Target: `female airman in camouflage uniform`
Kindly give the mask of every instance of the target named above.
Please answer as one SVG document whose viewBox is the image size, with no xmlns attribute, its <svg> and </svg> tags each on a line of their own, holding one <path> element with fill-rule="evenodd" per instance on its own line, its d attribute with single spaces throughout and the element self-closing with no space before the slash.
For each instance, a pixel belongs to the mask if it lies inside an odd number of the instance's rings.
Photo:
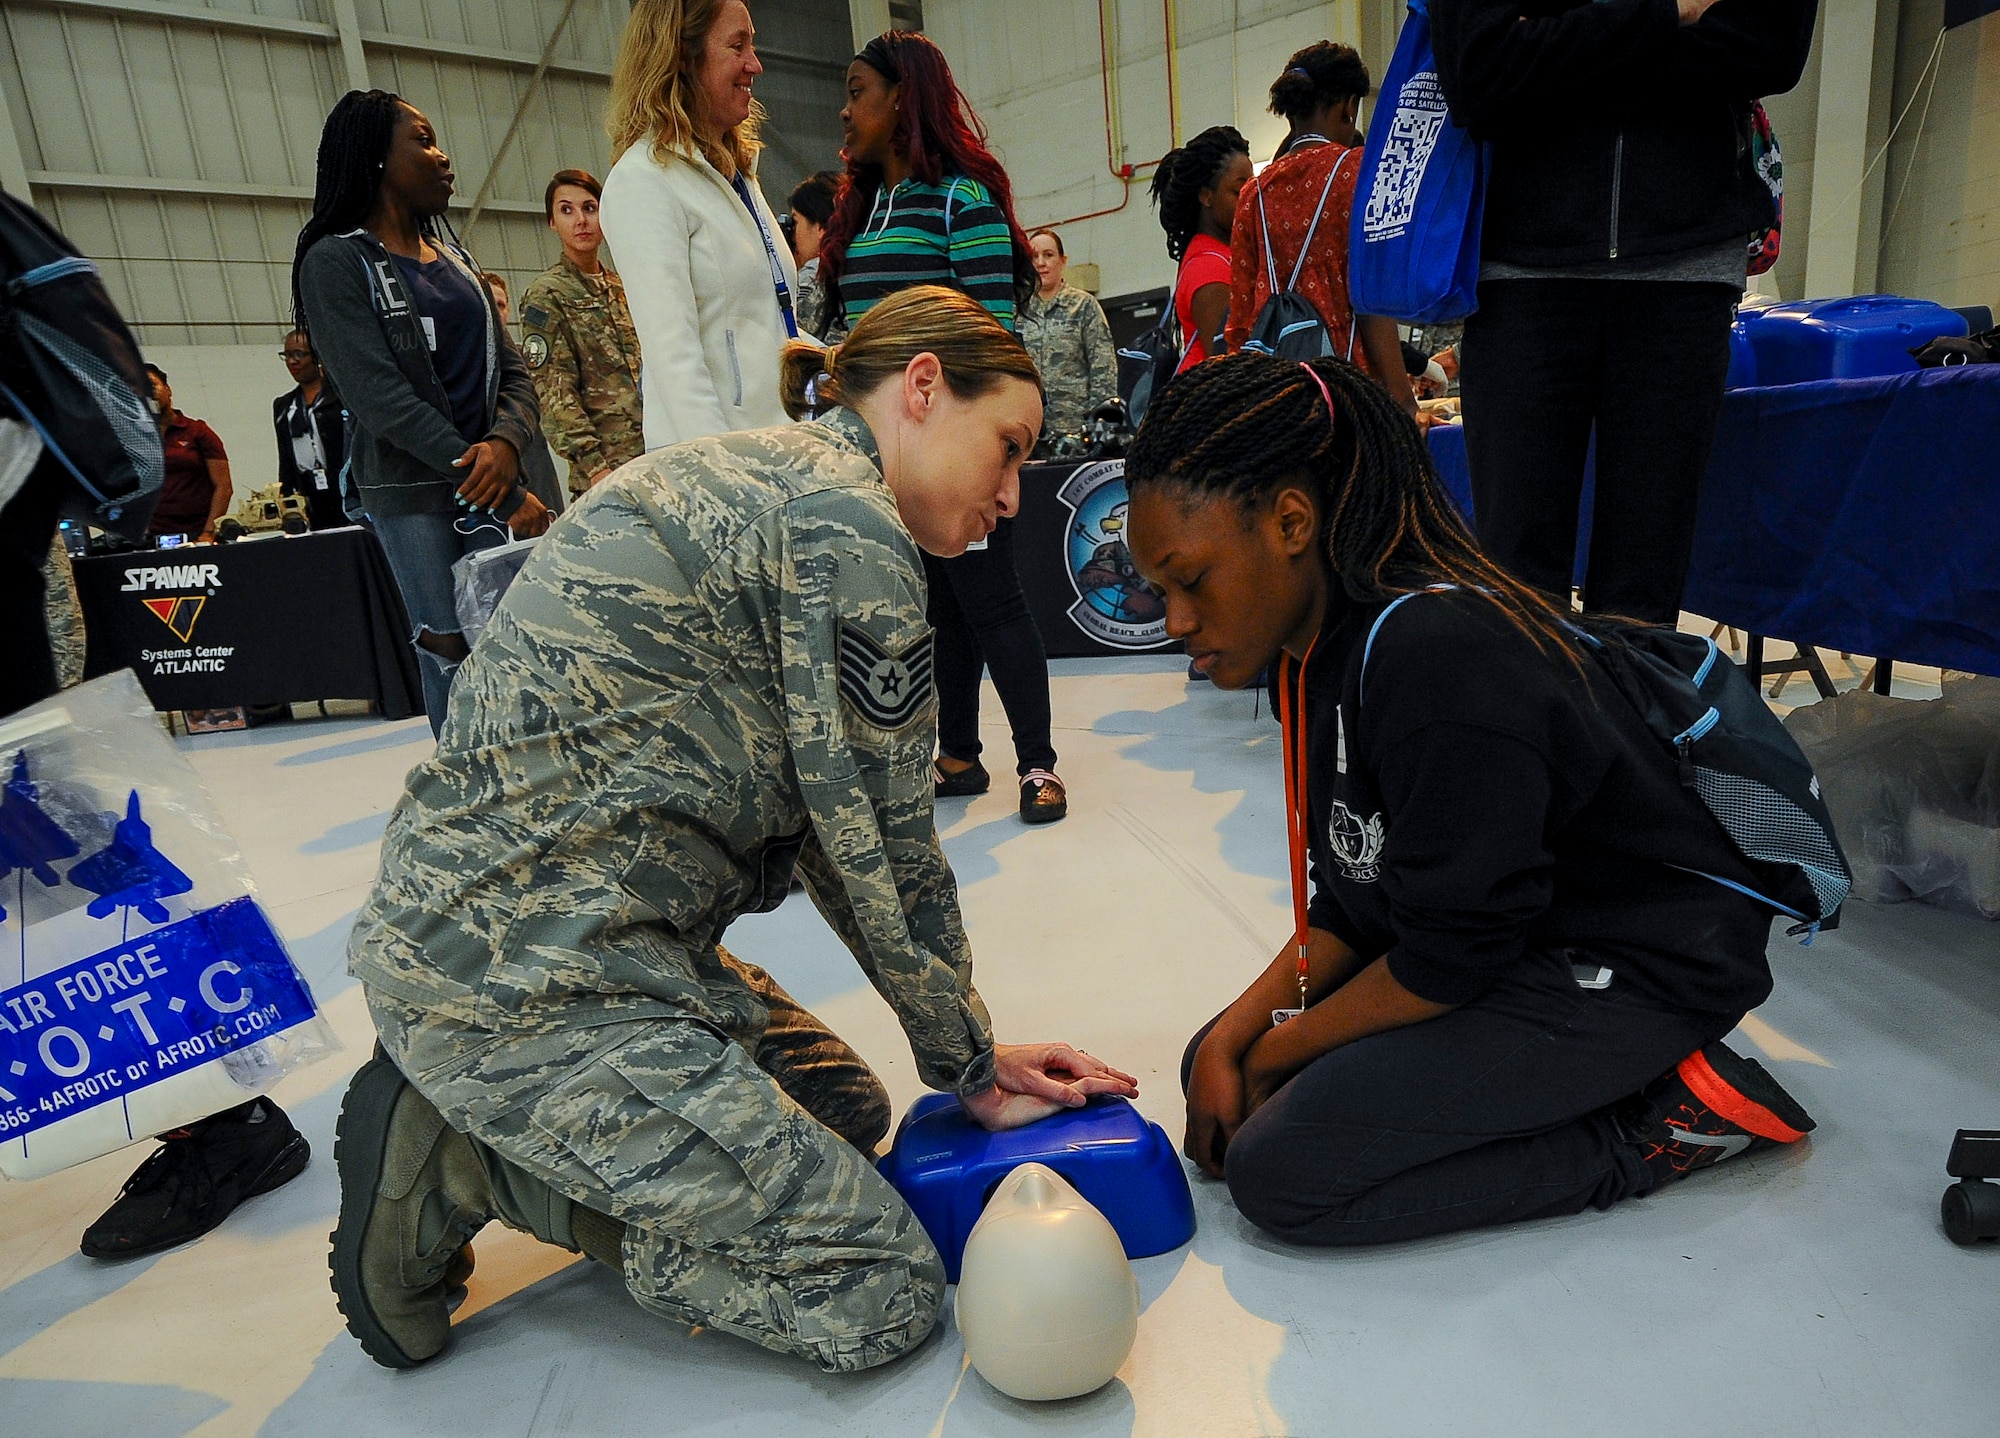
<svg viewBox="0 0 2000 1438">
<path fill-rule="evenodd" d="M 1043 433 L 1050 438 L 1082 434 L 1089 416 L 1099 405 L 1118 397 L 1116 348 L 1105 315 L 1093 295 L 1065 283 L 1066 255 L 1058 232 L 1045 227 L 1029 237 L 1039 281 L 1036 293 L 1021 307 L 1019 330 L 1042 377 L 1046 404 Z"/>
<path fill-rule="evenodd" d="M 599 259 L 601 235 L 597 222 L 600 183 L 586 171 L 559 170 L 545 189 L 546 216 L 564 245 L 561 259 L 532 282 L 522 297 L 523 352 L 540 400 L 543 429 L 554 449 L 569 463 L 569 490 L 576 495 L 644 450 L 640 391 L 641 353 L 621 279 Z"/>
<path fill-rule="evenodd" d="M 384 841 L 381 876 L 349 943 L 383 1049 L 352 1081 L 340 1120 L 341 1215 L 333 1246 L 334 1286 L 352 1331 L 379 1362 L 407 1367 L 435 1355 L 449 1338 L 446 1266 L 489 1217 L 615 1264 L 643 1306 L 844 1372 L 892 1360 L 929 1332 L 945 1286 L 940 1258 L 912 1214 L 868 1161 L 890 1120 L 887 1096 L 864 1062 L 762 973 L 719 946 L 732 919 L 780 903 L 794 869 L 906 1030 L 920 1075 L 995 1129 L 1029 1121 L 1098 1092 L 1135 1093 L 1131 1078 L 1063 1045 L 997 1046 L 975 987 L 953 879 L 934 830 L 929 766 L 935 706 L 919 549 L 956 554 L 1013 507 L 1042 408 L 1026 351 L 974 302 L 942 289 L 913 289 L 879 305 L 834 352 L 787 351 L 787 395 L 795 412 L 809 380 L 832 415 L 817 423 L 699 440 L 649 455 L 593 489 L 541 543 L 461 673 L 436 757 L 416 768 Z"/>
</svg>

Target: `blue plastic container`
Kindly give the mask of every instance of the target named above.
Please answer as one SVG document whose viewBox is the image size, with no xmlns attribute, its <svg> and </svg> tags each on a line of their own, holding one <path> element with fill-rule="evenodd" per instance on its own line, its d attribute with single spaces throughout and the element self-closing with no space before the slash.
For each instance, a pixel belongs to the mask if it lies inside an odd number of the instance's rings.
<svg viewBox="0 0 2000 1438">
<path fill-rule="evenodd" d="M 953 1096 L 933 1093 L 914 1103 L 899 1125 L 892 1150 L 879 1161 L 879 1169 L 906 1200 L 943 1256 L 949 1281 L 957 1283 L 964 1244 L 996 1185 L 1021 1163 L 1040 1162 L 1060 1174 L 1111 1222 L 1129 1259 L 1151 1256 L 1182 1246 L 1197 1228 L 1192 1197 L 1179 1155 L 1163 1130 L 1145 1120 L 1126 1099 L 1100 1096 L 1086 1106 L 1020 1129 L 991 1134 L 969 1118 Z"/>
<path fill-rule="evenodd" d="M 1754 352 L 1756 384 L 1770 386 L 1842 378 L 1883 376 L 1916 371 L 1917 366 L 1909 351 L 1939 337 L 1967 335 L 1966 318 L 1934 302 L 1886 295 L 1866 295 L 1795 302 L 1742 312 L 1738 320 Z"/>
<path fill-rule="evenodd" d="M 1725 389 L 1732 390 L 1754 386 L 1758 383 L 1756 355 L 1750 336 L 1746 312 L 1738 317 L 1732 325 L 1729 340 L 1729 364 L 1725 384 Z"/>
</svg>

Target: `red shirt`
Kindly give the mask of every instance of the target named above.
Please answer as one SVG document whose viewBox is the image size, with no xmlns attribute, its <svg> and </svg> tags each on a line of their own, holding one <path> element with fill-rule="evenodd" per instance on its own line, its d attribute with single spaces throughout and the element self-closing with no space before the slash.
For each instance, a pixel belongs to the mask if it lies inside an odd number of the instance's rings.
<svg viewBox="0 0 2000 1438">
<path fill-rule="evenodd" d="M 206 422 L 178 413 L 162 433 L 165 473 L 160 498 L 148 527 L 153 535 L 178 533 L 196 537 L 206 528 L 214 497 L 214 485 L 206 464 L 210 460 L 228 460 L 222 443 Z"/>
<path fill-rule="evenodd" d="M 1231 281 L 1231 252 L 1229 247 L 1209 235 L 1198 233 L 1193 237 L 1181 262 L 1176 281 L 1174 302 L 1176 315 L 1185 346 L 1177 374 L 1209 358 L 1204 336 L 1196 336 L 1192 309 L 1193 297 L 1197 291 L 1209 284 L 1229 285 Z"/>
<path fill-rule="evenodd" d="M 1318 310 L 1337 353 L 1366 370 L 1370 367 L 1356 336 L 1348 284 L 1348 245 L 1351 211 L 1362 151 L 1324 143 L 1297 150 L 1275 162 L 1242 189 L 1232 235 L 1231 307 L 1226 339 L 1230 351 L 1239 350 L 1272 290 L 1265 259 L 1264 224 L 1268 227 L 1280 287 L 1285 286 L 1298 260 L 1323 190 L 1327 200 L 1295 290 Z M 1331 191 L 1325 191 L 1330 173 L 1334 175 Z M 1260 224 L 1260 199 L 1265 223 Z"/>
</svg>

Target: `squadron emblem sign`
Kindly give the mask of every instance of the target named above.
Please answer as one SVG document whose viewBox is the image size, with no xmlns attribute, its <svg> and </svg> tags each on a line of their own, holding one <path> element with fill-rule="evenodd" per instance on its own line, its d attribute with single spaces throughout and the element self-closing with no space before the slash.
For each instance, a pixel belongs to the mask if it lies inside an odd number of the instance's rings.
<svg viewBox="0 0 2000 1438">
<path fill-rule="evenodd" d="M 1066 567 L 1078 600 L 1068 611 L 1069 619 L 1091 639 L 1116 648 L 1138 650 L 1155 648 L 1166 642 L 1164 602 L 1136 570 L 1127 543 L 1128 501 L 1123 459 L 1087 464 L 1076 469 L 1058 492 L 1058 498 L 1072 511 L 1065 549 Z"/>
</svg>

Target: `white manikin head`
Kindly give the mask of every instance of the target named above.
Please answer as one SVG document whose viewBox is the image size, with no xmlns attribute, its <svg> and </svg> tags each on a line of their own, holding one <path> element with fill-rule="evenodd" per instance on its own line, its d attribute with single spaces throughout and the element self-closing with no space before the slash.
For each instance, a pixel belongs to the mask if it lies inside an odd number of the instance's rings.
<svg viewBox="0 0 2000 1438">
<path fill-rule="evenodd" d="M 1017 1167 L 1000 1182 L 967 1240 L 956 1298 L 956 1318 L 970 1362 L 995 1389 L 1021 1400 L 1054 1400 L 1086 1394 L 1110 1380 L 1127 1357 L 1137 1336 L 1138 1288 L 1116 1232 L 1106 1218 L 1053 1170 L 1034 1162 Z"/>
</svg>

